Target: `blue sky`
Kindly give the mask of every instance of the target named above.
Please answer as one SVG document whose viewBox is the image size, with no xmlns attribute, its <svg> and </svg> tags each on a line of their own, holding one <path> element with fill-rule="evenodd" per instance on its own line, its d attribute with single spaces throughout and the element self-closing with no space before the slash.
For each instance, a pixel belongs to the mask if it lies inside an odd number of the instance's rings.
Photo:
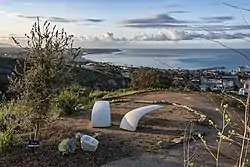
<svg viewBox="0 0 250 167">
<path fill-rule="evenodd" d="M 28 32 L 37 15 L 43 20 L 48 20 L 55 24 L 60 28 L 64 27 L 67 32 L 75 35 L 76 45 L 88 47 L 144 47 L 177 48 L 220 47 L 209 40 L 218 40 L 230 46 L 238 48 L 249 48 L 250 29 L 246 24 L 243 18 L 250 23 L 250 11 L 245 11 L 231 7 L 224 4 L 236 5 L 250 10 L 250 4 L 249 0 L 194 0 L 190 1 L 186 0 L 35 0 L 31 1 L 27 0 L 0 0 L 0 19 L 1 23 L 0 30 L 0 43 L 10 43 L 9 36 L 21 37 Z"/>
</svg>

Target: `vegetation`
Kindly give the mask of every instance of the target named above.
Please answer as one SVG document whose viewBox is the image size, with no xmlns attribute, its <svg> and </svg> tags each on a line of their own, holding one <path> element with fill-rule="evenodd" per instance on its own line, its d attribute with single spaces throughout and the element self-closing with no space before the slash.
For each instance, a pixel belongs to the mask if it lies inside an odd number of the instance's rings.
<svg viewBox="0 0 250 167">
<path fill-rule="evenodd" d="M 171 87 L 168 89 L 158 89 L 160 88 L 152 89 L 131 90 L 129 89 L 119 89 L 115 91 L 106 91 L 96 90 L 92 91 L 83 87 L 79 85 L 71 85 L 61 90 L 58 95 L 54 98 L 54 102 L 53 103 L 55 112 L 53 113 L 58 113 L 60 117 L 61 116 L 65 116 L 80 112 L 81 111 L 91 109 L 95 101 L 105 99 L 110 99 L 119 97 L 124 96 L 131 95 L 144 92 L 151 91 L 163 90 L 176 91 L 183 91 L 187 92 L 191 91 L 191 90 L 183 88 L 184 89 Z"/>
<path fill-rule="evenodd" d="M 13 138 L 13 128 L 9 126 L 6 122 L 5 118 L 5 114 L 4 113 L 0 113 L 0 153 L 4 151 L 5 148 L 12 144 Z"/>
<path fill-rule="evenodd" d="M 59 115 L 68 115 L 72 114 L 77 111 L 78 111 L 79 108 L 82 107 L 86 108 L 86 105 L 88 105 L 90 101 L 89 95 L 90 91 L 85 89 L 78 85 L 72 85 L 60 91 L 59 95 L 55 99 L 54 101 L 57 112 L 59 112 Z"/>
<path fill-rule="evenodd" d="M 245 105 L 241 102 L 242 100 L 245 104 L 246 102 L 246 101 L 245 97 L 237 96 L 234 95 L 234 96 L 227 94 L 219 94 L 211 93 L 211 97 L 215 99 L 215 101 L 223 102 L 223 103 L 227 104 L 231 107 L 234 107 L 242 110 L 242 112 L 245 108 Z"/>
<path fill-rule="evenodd" d="M 209 125 L 213 127 L 216 131 L 218 140 L 214 141 L 217 145 L 214 146 L 209 144 L 203 135 L 201 134 L 198 135 L 205 148 L 208 152 L 213 158 L 215 162 L 216 167 L 220 166 L 222 163 L 221 157 L 228 154 L 222 153 L 222 146 L 226 141 L 229 145 L 233 145 L 238 147 L 240 151 L 237 151 L 236 154 L 238 154 L 237 161 L 234 167 L 243 167 L 248 166 L 248 159 L 249 139 L 250 141 L 249 134 L 249 114 L 250 98 L 250 94 L 249 94 L 246 102 L 245 99 L 228 94 L 224 93 L 225 94 L 212 94 L 212 97 L 217 101 L 222 101 L 221 107 L 216 109 L 221 115 L 221 125 L 217 125 L 213 120 L 209 119 Z M 243 119 L 238 113 L 233 112 L 229 112 L 229 107 L 233 107 L 245 110 Z M 193 155 L 189 157 L 185 157 L 185 159 L 193 159 Z M 194 165 L 194 162 L 189 162 L 188 164 Z M 191 148 L 188 143 L 188 150 L 192 149 Z M 184 162 L 184 166 L 187 166 L 187 163 Z M 215 102 L 212 98 L 211 100 Z M 233 157 L 228 157 L 231 158 Z"/>
<path fill-rule="evenodd" d="M 2 152 L 8 147 L 17 143 L 17 135 L 16 135 L 20 129 L 21 126 L 19 118 L 21 108 L 16 107 L 12 101 L 11 101 L 4 105 L 0 105 L 0 153 Z"/>
<path fill-rule="evenodd" d="M 31 129 L 35 132 L 32 138 L 34 140 L 39 140 L 40 128 L 47 118 L 48 115 L 51 111 L 52 105 L 52 101 L 57 91 L 66 84 L 62 82 L 67 80 L 65 78 L 69 72 L 69 69 L 66 65 L 64 57 L 64 53 L 69 53 L 72 46 L 71 40 L 73 36 L 67 34 L 63 29 L 60 31 L 56 30 L 56 25 L 51 30 L 50 23 L 46 22 L 41 27 L 39 19 L 34 24 L 31 30 L 29 35 L 26 33 L 27 40 L 27 44 L 28 48 L 24 48 L 29 52 L 25 59 L 24 66 L 18 66 L 15 71 L 14 75 L 11 76 L 11 88 L 17 95 L 18 100 L 27 108 L 26 117 L 29 123 L 30 123 Z M 22 47 L 17 40 L 13 38 L 13 39 L 18 46 Z"/>
<path fill-rule="evenodd" d="M 228 112 L 228 106 L 227 104 L 223 105 L 222 103 L 222 109 L 218 109 L 217 111 L 219 111 L 221 113 L 222 117 L 222 126 L 221 128 L 211 120 L 209 120 L 209 124 L 215 128 L 217 132 L 219 140 L 218 138 L 217 143 L 217 151 L 218 152 L 214 153 L 211 151 L 211 147 L 209 146 L 204 138 L 201 134 L 199 134 L 199 138 L 200 138 L 205 147 L 209 152 L 212 156 L 214 158 L 216 166 L 217 167 L 219 166 L 219 162 L 221 153 L 220 151 L 221 151 L 222 142 L 226 139 L 230 139 L 233 134 L 234 136 L 235 132 L 234 130 L 228 130 L 226 129 L 229 125 L 231 123 L 231 119 Z"/>
<path fill-rule="evenodd" d="M 169 73 L 163 72 L 157 69 L 147 68 L 140 68 L 140 69 L 132 73 L 131 80 L 131 86 L 132 88 L 137 90 L 139 89 L 158 88 L 166 88 L 170 87 L 171 83 L 172 83 L 171 79 L 168 74 Z"/>
<path fill-rule="evenodd" d="M 101 91 L 99 90 L 91 91 L 79 85 L 72 85 L 60 91 L 59 95 L 58 96 L 54 98 L 54 101 L 55 113 L 59 113 L 59 115 L 64 116 L 73 114 L 83 110 L 91 109 L 95 101 L 103 99 L 119 97 L 120 96 L 130 95 L 135 93 L 139 93 L 140 91 L 129 90 L 125 89 L 121 89 L 114 91 Z M 146 91 L 148 90 L 143 90 Z"/>
</svg>

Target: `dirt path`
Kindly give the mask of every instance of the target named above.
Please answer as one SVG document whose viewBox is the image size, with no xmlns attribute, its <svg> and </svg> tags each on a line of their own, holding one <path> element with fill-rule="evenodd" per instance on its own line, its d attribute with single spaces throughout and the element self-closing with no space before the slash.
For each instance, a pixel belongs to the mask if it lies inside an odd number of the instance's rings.
<svg viewBox="0 0 250 167">
<path fill-rule="evenodd" d="M 219 106 L 213 102 L 208 98 L 198 93 L 184 93 L 162 92 L 155 92 L 151 93 L 146 93 L 141 95 L 137 95 L 132 97 L 128 97 L 136 100 L 155 101 L 165 100 L 171 102 L 189 106 L 199 111 L 203 114 L 210 118 L 219 125 L 221 124 L 221 116 L 216 110 Z M 103 166 L 104 167 L 124 167 L 128 166 L 135 167 L 176 167 L 183 166 L 183 145 L 181 144 L 174 147 L 170 148 L 161 154 L 146 154 L 139 156 L 131 158 L 127 158 L 115 161 Z M 183 121 L 186 126 L 188 114 L 187 111 L 182 112 L 180 108 L 168 107 L 166 111 L 163 112 L 166 113 L 161 115 L 159 111 L 158 114 L 153 114 L 142 119 L 142 123 L 148 118 L 150 123 L 154 125 L 155 129 L 159 125 L 164 125 L 165 121 L 165 127 L 170 127 L 172 126 L 180 130 L 183 128 L 182 123 Z M 203 145 L 200 141 L 196 141 L 191 143 L 190 148 L 191 148 L 190 153 L 196 152 L 196 156 L 192 160 L 196 166 L 204 167 L 209 166 L 215 166 L 213 158 L 203 149 Z M 223 152 L 227 152 L 226 156 L 221 158 L 221 166 L 227 167 L 235 165 L 236 159 L 228 159 L 228 156 L 234 158 L 238 156 L 236 153 L 236 148 L 225 143 L 225 147 L 221 148 Z M 216 133 L 213 128 L 206 126 L 197 126 L 199 133 L 206 133 L 206 139 L 210 145 L 215 145 Z M 123 103 L 118 107 L 125 108 L 121 106 L 127 104 Z M 140 129 L 136 132 L 138 133 L 142 130 Z M 163 118 L 163 115 L 167 117 Z M 161 119 L 165 119 L 160 122 Z M 193 118 L 190 117 L 189 120 Z"/>
</svg>

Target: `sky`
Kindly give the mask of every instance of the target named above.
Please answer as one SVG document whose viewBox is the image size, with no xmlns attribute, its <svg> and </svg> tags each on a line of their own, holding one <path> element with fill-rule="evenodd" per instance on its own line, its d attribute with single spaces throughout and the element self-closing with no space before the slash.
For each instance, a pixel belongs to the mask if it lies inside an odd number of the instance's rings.
<svg viewBox="0 0 250 167">
<path fill-rule="evenodd" d="M 219 41 L 230 47 L 239 48 L 250 48 L 250 26 L 247 24 L 250 23 L 250 0 L 151 0 L 31 0 L 0 0 L 0 43 L 13 44 L 10 37 L 13 36 L 23 42 L 25 41 L 24 34 L 29 32 L 38 15 L 42 21 L 48 20 L 52 24 L 56 24 L 58 28 L 64 28 L 70 34 L 74 34 L 75 46 L 88 47 L 117 48 L 215 48 L 222 47 L 213 41 Z"/>
</svg>

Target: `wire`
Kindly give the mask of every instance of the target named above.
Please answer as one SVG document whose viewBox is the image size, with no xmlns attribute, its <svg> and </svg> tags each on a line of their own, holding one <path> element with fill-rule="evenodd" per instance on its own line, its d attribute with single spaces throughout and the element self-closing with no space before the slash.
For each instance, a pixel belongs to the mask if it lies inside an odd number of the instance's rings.
<svg viewBox="0 0 250 167">
<path fill-rule="evenodd" d="M 221 3 L 223 4 L 230 7 L 242 10 L 250 12 L 250 9 L 245 8 L 234 5 L 224 2 Z"/>
<path fill-rule="evenodd" d="M 210 38 L 205 38 L 208 40 L 216 43 L 227 49 L 232 51 L 242 56 L 248 60 L 249 61 L 250 61 L 250 57 L 249 59 L 248 55 L 245 54 L 238 50 L 234 49 L 230 47 L 229 47 L 221 42 Z M 203 27 L 199 27 L 202 29 L 210 33 L 214 33 L 209 30 Z"/>
</svg>

